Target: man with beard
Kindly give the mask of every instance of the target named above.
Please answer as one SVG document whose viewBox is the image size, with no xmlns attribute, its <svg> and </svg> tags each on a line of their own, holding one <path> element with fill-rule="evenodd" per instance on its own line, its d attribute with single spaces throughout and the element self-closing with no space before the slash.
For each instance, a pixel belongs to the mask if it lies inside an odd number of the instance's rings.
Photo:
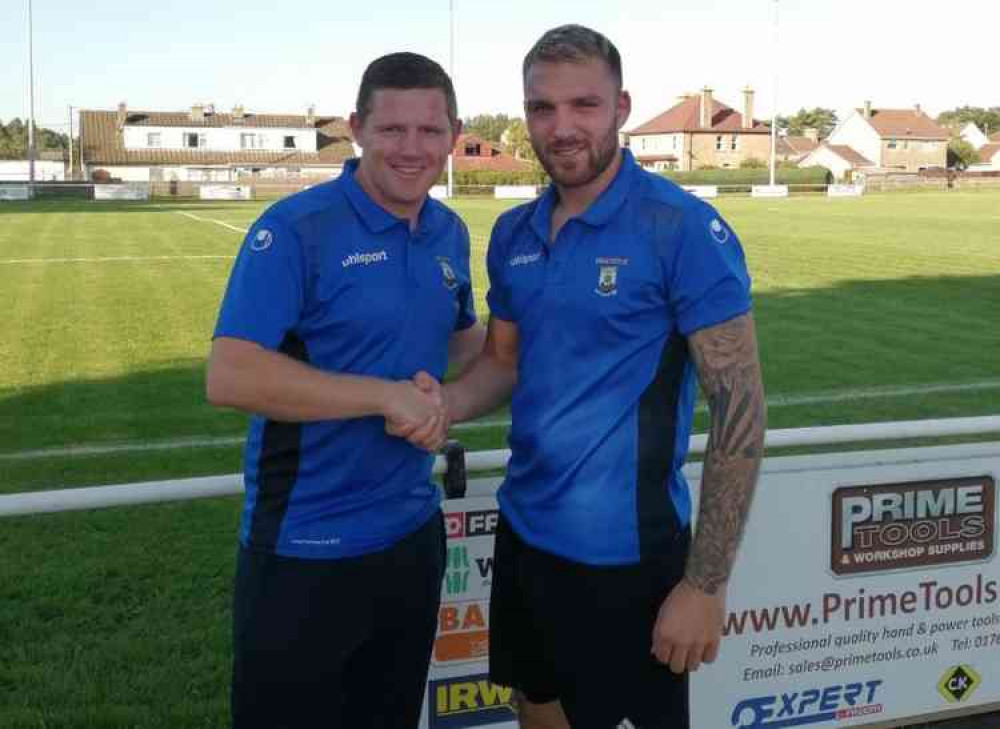
<svg viewBox="0 0 1000 729">
<path fill-rule="evenodd" d="M 431 480 L 433 456 L 385 432 L 387 422 L 434 425 L 445 416 L 438 392 L 430 390 L 431 377 L 442 378 L 449 361 L 461 367 L 480 351 L 483 334 L 473 311 L 467 227 L 454 213 L 428 196 L 461 130 L 451 79 L 436 62 L 415 53 L 394 53 L 372 61 L 362 78 L 350 128 L 364 155 L 347 163 L 340 177 L 275 203 L 253 225 L 236 260 L 218 320 L 207 375 L 208 400 L 252 413 L 244 460 L 246 492 L 241 525 L 233 611 L 232 719 L 234 729 L 411 728 L 418 724 L 436 624 L 444 566 L 445 537 L 438 490 Z"/>
<path fill-rule="evenodd" d="M 494 226 L 488 254 L 490 320 L 484 351 L 460 379 L 443 389 L 450 419 L 468 420 L 494 408 L 512 393 L 511 458 L 498 497 L 502 518 L 498 528 L 491 609 L 490 673 L 494 682 L 515 687 L 520 721 L 524 729 L 632 729 L 683 729 L 689 726 L 687 672 L 715 659 L 720 643 L 727 583 L 749 509 L 762 451 L 766 417 L 744 255 L 735 235 L 714 209 L 663 178 L 643 171 L 616 139 L 631 110 L 617 50 L 603 35 L 578 25 L 547 31 L 526 56 L 523 67 L 526 121 L 532 144 L 553 183 L 540 199 L 503 214 Z M 687 451 L 697 375 L 708 402 L 711 420 L 696 534 L 690 537 L 691 503 L 681 468 Z"/>
</svg>

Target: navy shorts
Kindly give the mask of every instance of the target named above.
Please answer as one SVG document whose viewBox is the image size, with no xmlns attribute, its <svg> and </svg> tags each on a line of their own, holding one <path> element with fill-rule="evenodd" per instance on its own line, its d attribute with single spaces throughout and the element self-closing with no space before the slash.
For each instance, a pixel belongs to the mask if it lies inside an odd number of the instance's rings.
<svg viewBox="0 0 1000 729">
<path fill-rule="evenodd" d="M 354 558 L 324 561 L 291 558 L 239 549 L 235 584 L 233 626 L 234 654 L 231 702 L 233 729 L 413 729 L 418 725 L 436 626 L 445 556 L 445 535 L 440 511 L 426 525 L 385 551 Z"/>
<path fill-rule="evenodd" d="M 690 541 L 689 531 L 680 535 L 669 555 L 657 560 L 622 566 L 591 566 L 570 561 L 527 546 L 501 517 L 496 536 L 493 583 L 490 608 L 490 678 L 493 683 L 516 688 L 533 704 L 559 700 L 573 729 L 614 729 L 619 726 L 640 729 L 689 729 L 688 674 L 675 674 L 651 654 L 652 633 L 660 605 L 673 586 L 681 579 Z"/>
</svg>

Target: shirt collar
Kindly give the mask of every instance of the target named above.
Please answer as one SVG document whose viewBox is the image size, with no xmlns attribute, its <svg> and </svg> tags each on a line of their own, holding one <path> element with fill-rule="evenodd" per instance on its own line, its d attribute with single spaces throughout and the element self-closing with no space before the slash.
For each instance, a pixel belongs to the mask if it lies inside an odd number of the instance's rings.
<svg viewBox="0 0 1000 729">
<path fill-rule="evenodd" d="M 638 167 L 628 149 L 621 149 L 622 157 L 620 166 L 614 178 L 598 197 L 578 218 L 591 226 L 600 227 L 608 223 L 624 202 L 631 184 L 634 172 Z M 553 209 L 558 199 L 554 184 L 550 184 L 539 199 L 531 219 L 531 227 L 541 240 L 548 242 Z"/>
<path fill-rule="evenodd" d="M 369 230 L 374 233 L 381 233 L 397 225 L 401 224 L 409 228 L 409 220 L 397 217 L 380 206 L 366 193 L 355 178 L 360 160 L 351 158 L 345 162 L 341 177 L 345 194 L 350 203 Z M 426 198 L 421 208 L 414 237 L 423 238 L 436 230 L 441 220 L 441 207 L 436 201 Z"/>
</svg>

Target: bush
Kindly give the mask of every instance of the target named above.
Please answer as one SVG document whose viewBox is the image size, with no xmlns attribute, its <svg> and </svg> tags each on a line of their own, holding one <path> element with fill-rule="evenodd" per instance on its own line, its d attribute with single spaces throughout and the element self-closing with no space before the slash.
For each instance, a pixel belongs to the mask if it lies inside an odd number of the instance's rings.
<svg viewBox="0 0 1000 729">
<path fill-rule="evenodd" d="M 753 157 L 749 157 L 742 160 L 740 164 L 740 169 L 765 169 L 768 165 L 763 160 Z"/>
<path fill-rule="evenodd" d="M 549 180 L 544 171 L 540 167 L 522 172 L 512 171 L 484 170 L 476 170 L 454 171 L 454 184 L 464 186 L 529 185 L 546 184 Z M 438 179 L 438 184 L 447 184 L 447 171 Z"/>
</svg>

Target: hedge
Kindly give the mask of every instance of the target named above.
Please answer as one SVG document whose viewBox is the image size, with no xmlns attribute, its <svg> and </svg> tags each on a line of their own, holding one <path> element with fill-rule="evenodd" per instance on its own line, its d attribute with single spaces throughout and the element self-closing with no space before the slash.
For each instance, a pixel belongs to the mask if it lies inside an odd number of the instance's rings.
<svg viewBox="0 0 1000 729">
<path fill-rule="evenodd" d="M 706 169 L 682 172 L 678 171 L 665 171 L 660 174 L 679 184 L 686 185 L 765 185 L 770 183 L 770 169 Z M 780 168 L 776 170 L 776 184 L 789 185 L 823 185 L 832 182 L 832 174 L 825 168 L 815 166 L 807 168 Z"/>
</svg>

